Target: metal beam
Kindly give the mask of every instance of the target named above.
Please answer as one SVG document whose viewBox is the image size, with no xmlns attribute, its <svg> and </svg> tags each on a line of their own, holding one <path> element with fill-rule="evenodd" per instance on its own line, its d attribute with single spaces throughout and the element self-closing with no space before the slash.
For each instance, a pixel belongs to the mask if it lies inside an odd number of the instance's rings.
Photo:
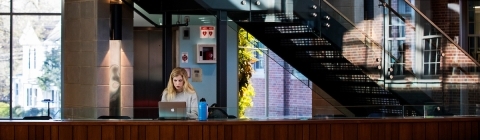
<svg viewBox="0 0 480 140">
<path fill-rule="evenodd" d="M 216 28 L 217 28 L 216 33 L 217 57 L 216 59 L 217 63 L 216 72 L 217 70 L 216 77 L 216 94 L 217 100 L 216 102 L 218 107 L 227 107 L 227 27 L 228 29 L 227 20 L 227 12 L 225 11 L 217 11 Z"/>
</svg>

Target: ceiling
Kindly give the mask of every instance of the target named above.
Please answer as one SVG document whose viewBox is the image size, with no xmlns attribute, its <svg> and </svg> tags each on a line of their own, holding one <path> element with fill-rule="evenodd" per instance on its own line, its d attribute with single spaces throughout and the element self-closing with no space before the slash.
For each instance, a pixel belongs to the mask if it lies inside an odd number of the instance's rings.
<svg viewBox="0 0 480 140">
<path fill-rule="evenodd" d="M 190 20 L 189 25 L 215 25 L 216 23 L 216 17 L 212 15 L 182 15 L 176 14 L 172 16 L 172 24 L 174 24 L 178 21 L 180 21 L 180 23 L 183 23 L 185 16 L 188 16 Z M 134 27 L 155 27 L 151 24 L 146 20 L 135 12 L 134 13 Z M 161 15 L 160 15 L 159 14 L 160 22 L 162 17 Z"/>
<path fill-rule="evenodd" d="M 194 0 L 133 0 L 136 4 L 142 7 L 146 11 L 151 14 L 161 14 L 165 12 L 171 12 L 175 14 L 209 14 L 205 9 Z"/>
<path fill-rule="evenodd" d="M 169 12 L 173 14 L 172 19 L 173 24 L 177 23 L 177 21 L 184 23 L 185 16 L 188 16 L 190 20 L 189 25 L 214 25 L 216 21 L 214 16 L 206 10 L 194 0 L 134 0 L 136 9 L 140 11 L 154 22 L 155 22 L 161 25 L 163 15 L 165 12 Z M 134 11 L 134 27 L 154 27 L 154 26 L 137 13 Z"/>
</svg>

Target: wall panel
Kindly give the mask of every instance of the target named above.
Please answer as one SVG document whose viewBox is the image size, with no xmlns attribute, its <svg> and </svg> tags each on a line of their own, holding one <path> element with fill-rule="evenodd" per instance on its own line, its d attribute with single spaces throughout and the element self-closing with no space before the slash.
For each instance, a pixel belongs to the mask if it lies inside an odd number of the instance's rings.
<svg viewBox="0 0 480 140">
<path fill-rule="evenodd" d="M 124 120 L 120 121 L 110 120 L 86 121 L 54 121 L 48 122 L 20 121 L 0 121 L 0 140 L 12 140 L 17 139 L 26 140 L 30 139 L 67 140 L 161 140 L 187 139 L 204 140 L 288 140 L 292 139 L 299 140 L 308 140 L 312 139 L 319 140 L 385 140 L 391 139 L 408 140 L 412 139 L 419 140 L 456 139 L 478 139 L 478 126 L 480 118 L 462 119 L 452 119 L 445 118 L 441 119 L 379 119 L 353 120 L 343 119 L 300 121 L 289 120 L 281 121 L 218 121 L 214 120 L 205 122 L 193 121 L 146 121 Z"/>
</svg>

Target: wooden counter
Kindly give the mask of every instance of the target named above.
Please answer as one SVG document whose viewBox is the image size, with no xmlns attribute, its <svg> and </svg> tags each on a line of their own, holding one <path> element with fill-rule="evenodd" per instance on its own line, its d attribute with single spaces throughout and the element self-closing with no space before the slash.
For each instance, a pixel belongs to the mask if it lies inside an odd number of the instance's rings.
<svg viewBox="0 0 480 140">
<path fill-rule="evenodd" d="M 186 139 L 201 140 L 315 140 L 327 139 L 336 140 L 410 140 L 415 139 L 424 140 L 450 139 L 459 140 L 475 140 L 479 139 L 479 128 L 480 118 L 473 118 L 464 117 L 460 118 L 435 118 L 423 119 L 419 118 L 401 119 L 389 118 L 391 119 L 329 119 L 307 120 L 213 120 L 205 122 L 193 121 L 169 121 L 147 120 L 66 120 L 58 121 L 50 120 L 46 121 L 8 120 L 0 121 L 0 140 L 102 140 L 182 140 Z"/>
</svg>

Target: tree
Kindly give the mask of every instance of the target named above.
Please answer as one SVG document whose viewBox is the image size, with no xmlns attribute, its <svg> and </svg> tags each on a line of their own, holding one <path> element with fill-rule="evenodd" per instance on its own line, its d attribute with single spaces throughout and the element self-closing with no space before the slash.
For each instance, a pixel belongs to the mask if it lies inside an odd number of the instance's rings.
<svg viewBox="0 0 480 140">
<path fill-rule="evenodd" d="M 50 50 L 51 51 L 46 51 L 45 54 L 46 58 L 42 66 L 42 75 L 39 77 L 37 77 L 37 81 L 39 86 L 43 91 L 47 91 L 48 90 L 50 86 L 54 85 L 55 86 L 60 86 L 61 82 L 60 77 L 61 79 L 61 72 L 60 63 L 61 59 L 60 54 L 60 50 L 57 48 L 59 47 L 55 47 Z"/>
<path fill-rule="evenodd" d="M 239 84 L 238 99 L 238 110 L 239 118 L 245 118 L 245 113 L 246 109 L 253 106 L 253 99 L 252 99 L 255 95 L 255 91 L 252 85 L 251 78 L 254 71 L 251 64 L 258 60 L 256 58 L 252 52 L 254 46 L 258 41 L 250 34 L 242 28 L 240 28 L 238 34 L 238 44 L 239 48 L 238 57 L 238 80 Z"/>
</svg>

